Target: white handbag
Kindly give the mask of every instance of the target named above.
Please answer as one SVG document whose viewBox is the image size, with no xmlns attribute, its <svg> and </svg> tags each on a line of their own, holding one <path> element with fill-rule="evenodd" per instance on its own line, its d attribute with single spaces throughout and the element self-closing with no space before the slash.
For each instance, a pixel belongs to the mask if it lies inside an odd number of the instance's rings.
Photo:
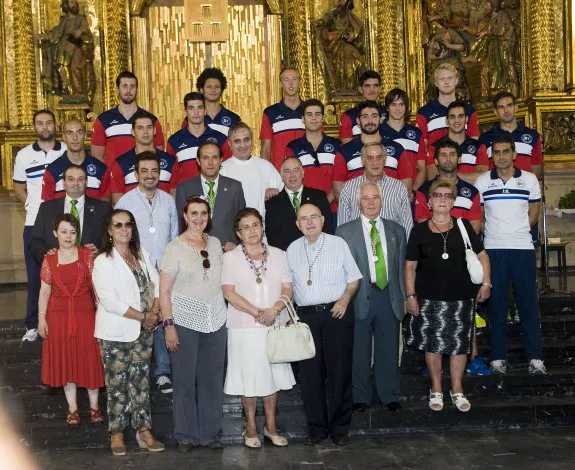
<svg viewBox="0 0 575 470">
<path fill-rule="evenodd" d="M 316 352 L 315 345 L 311 332 L 308 325 L 300 322 L 292 303 L 290 299 L 286 296 L 282 295 L 279 299 L 285 304 L 288 313 L 294 324 L 288 325 L 280 325 L 278 315 L 275 325 L 268 330 L 266 345 L 267 355 L 269 363 L 282 363 L 295 362 L 312 358 L 314 357 Z"/>
<path fill-rule="evenodd" d="M 461 233 L 464 242 L 465 248 L 465 255 L 467 264 L 467 268 L 472 282 L 475 284 L 482 284 L 483 280 L 483 268 L 478 258 L 477 254 L 473 251 L 471 243 L 466 229 L 462 222 L 462 218 L 458 218 L 457 223 Z"/>
</svg>

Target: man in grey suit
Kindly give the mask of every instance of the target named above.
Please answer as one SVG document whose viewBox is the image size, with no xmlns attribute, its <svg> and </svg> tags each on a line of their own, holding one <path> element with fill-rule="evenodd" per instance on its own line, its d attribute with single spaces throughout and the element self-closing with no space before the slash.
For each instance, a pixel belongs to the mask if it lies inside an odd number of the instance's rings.
<svg viewBox="0 0 575 470">
<path fill-rule="evenodd" d="M 219 239 L 225 252 L 235 248 L 237 240 L 233 225 L 237 213 L 246 206 L 242 185 L 239 181 L 219 175 L 222 159 L 221 150 L 218 145 L 207 140 L 198 147 L 197 161 L 200 171 L 200 175 L 180 183 L 177 187 L 176 194 L 176 205 L 178 214 L 180 218 L 180 232 L 184 230 L 182 218 L 183 209 L 187 199 L 193 195 L 202 196 L 207 200 L 211 210 L 212 223 L 209 234 Z"/>
<path fill-rule="evenodd" d="M 405 314 L 404 262 L 406 247 L 405 229 L 397 223 L 380 217 L 382 202 L 382 193 L 378 184 L 368 181 L 363 181 L 358 188 L 356 198 L 361 211 L 360 217 L 337 228 L 336 234 L 342 237 L 348 244 L 355 261 L 363 276 L 358 293 L 354 300 L 355 322 L 352 376 L 354 412 L 363 412 L 372 402 L 372 391 L 370 376 L 373 337 L 375 350 L 375 372 L 376 388 L 379 399 L 392 413 L 401 410 L 399 402 L 400 388 L 398 358 L 399 354 L 399 335 L 401 322 Z"/>
</svg>

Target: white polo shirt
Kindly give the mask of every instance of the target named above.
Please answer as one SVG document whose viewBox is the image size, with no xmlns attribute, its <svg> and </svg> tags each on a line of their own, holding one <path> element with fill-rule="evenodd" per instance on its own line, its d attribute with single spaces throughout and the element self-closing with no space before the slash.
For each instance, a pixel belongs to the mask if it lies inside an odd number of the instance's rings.
<svg viewBox="0 0 575 470">
<path fill-rule="evenodd" d="M 33 226 L 41 201 L 42 185 L 45 168 L 51 163 L 61 156 L 67 149 L 66 145 L 60 142 L 56 141 L 53 149 L 45 153 L 36 142 L 25 147 L 18 152 L 15 158 L 13 177 L 13 183 L 26 184 L 27 196 L 25 205 L 26 215 L 25 226 Z"/>
<path fill-rule="evenodd" d="M 529 214 L 529 204 L 541 201 L 541 194 L 537 177 L 532 173 L 515 168 L 514 174 L 505 184 L 497 174 L 496 169 L 481 175 L 477 178 L 475 185 L 479 191 L 481 203 L 485 212 L 485 220 L 484 245 L 486 249 L 511 249 L 534 250 L 530 233 Z"/>
</svg>

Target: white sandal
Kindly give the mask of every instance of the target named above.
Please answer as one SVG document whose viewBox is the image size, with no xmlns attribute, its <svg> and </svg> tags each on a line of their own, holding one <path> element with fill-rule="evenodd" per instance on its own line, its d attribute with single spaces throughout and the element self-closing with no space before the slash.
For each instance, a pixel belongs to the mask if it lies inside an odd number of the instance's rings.
<svg viewBox="0 0 575 470">
<path fill-rule="evenodd" d="M 429 408 L 433 411 L 434 411 L 438 412 L 442 410 L 444 405 L 443 400 L 443 393 L 441 392 L 432 392 L 430 389 L 429 398 Z"/>
<path fill-rule="evenodd" d="M 463 393 L 457 393 L 453 394 L 450 390 L 450 394 L 452 401 L 452 402 L 460 412 L 467 412 L 470 410 L 471 406 L 469 400 L 465 397 Z"/>
</svg>

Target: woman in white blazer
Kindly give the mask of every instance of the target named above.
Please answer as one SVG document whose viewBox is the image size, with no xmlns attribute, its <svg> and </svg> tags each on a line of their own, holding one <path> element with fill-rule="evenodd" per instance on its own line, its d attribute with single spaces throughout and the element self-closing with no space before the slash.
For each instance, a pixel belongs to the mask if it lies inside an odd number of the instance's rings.
<svg viewBox="0 0 575 470">
<path fill-rule="evenodd" d="M 126 455 L 123 433 L 130 423 L 137 431 L 136 435 L 139 446 L 153 452 L 166 450 L 164 445 L 155 439 L 151 432 L 151 421 L 149 373 L 153 341 L 153 330 L 159 321 L 159 277 L 146 252 L 141 248 L 135 219 L 129 211 L 116 209 L 110 212 L 104 223 L 100 254 L 95 258 L 92 278 L 98 301 L 94 335 L 99 341 L 107 390 L 107 408 L 111 438 L 111 450 L 114 455 Z"/>
</svg>

